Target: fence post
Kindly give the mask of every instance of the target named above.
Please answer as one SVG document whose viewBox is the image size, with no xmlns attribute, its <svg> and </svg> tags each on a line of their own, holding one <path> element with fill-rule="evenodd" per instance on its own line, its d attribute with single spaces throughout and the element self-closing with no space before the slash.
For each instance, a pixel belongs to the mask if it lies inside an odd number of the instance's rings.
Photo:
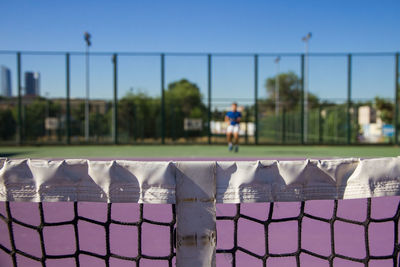
<svg viewBox="0 0 400 267">
<path fill-rule="evenodd" d="M 113 64 L 113 78 L 114 76 L 113 85 L 113 140 L 114 144 L 118 144 L 118 82 L 118 78 L 117 73 L 118 69 L 117 68 L 118 60 L 116 52 L 113 56 L 112 60 Z"/>
<path fill-rule="evenodd" d="M 161 54 L 161 143 L 164 144 L 165 144 L 165 91 L 164 87 L 165 85 L 165 55 L 163 54 Z"/>
<path fill-rule="evenodd" d="M 66 143 L 69 144 L 70 144 L 71 134 L 71 126 L 70 113 L 71 115 L 70 106 L 70 54 L 68 53 L 66 53 Z"/>
<path fill-rule="evenodd" d="M 244 112 L 245 110 L 245 126 L 246 124 L 245 129 L 245 143 L 247 146 L 248 142 L 248 131 L 249 115 L 249 109 L 246 105 Z"/>
<path fill-rule="evenodd" d="M 173 142 L 176 140 L 176 120 L 174 108 L 173 103 L 170 102 L 169 104 L 170 118 L 170 124 L 171 122 L 170 131 L 170 136 Z"/>
<path fill-rule="evenodd" d="M 301 144 L 305 145 L 304 127 L 304 122 L 305 118 L 304 117 L 305 113 L 304 96 L 304 77 L 305 79 L 304 72 L 305 68 L 304 64 L 305 64 L 304 58 L 304 54 L 302 54 L 301 57 L 301 135 L 300 133 L 301 140 Z"/>
<path fill-rule="evenodd" d="M 286 109 L 284 105 L 282 108 L 282 127 L 281 125 L 282 130 L 281 135 L 282 133 L 282 144 L 285 144 L 286 142 Z"/>
<path fill-rule="evenodd" d="M 394 124 L 395 133 L 394 140 L 395 144 L 397 145 L 399 144 L 398 135 L 398 121 L 399 99 L 398 101 L 399 93 L 399 89 L 400 91 L 399 84 L 399 53 L 396 53 L 395 56 L 395 105 Z"/>
<path fill-rule="evenodd" d="M 255 133 L 255 144 L 258 145 L 258 137 L 259 133 L 258 120 L 258 56 L 256 53 L 254 56 L 254 102 L 255 100 L 254 106 L 254 110 L 255 126 L 255 130 L 254 135 Z"/>
<path fill-rule="evenodd" d="M 17 112 L 17 140 L 16 140 L 18 145 L 21 145 L 22 143 L 23 138 L 22 133 L 22 98 L 21 93 L 22 95 L 21 78 L 21 53 L 19 52 L 17 52 L 17 87 L 18 93 Z"/>
<path fill-rule="evenodd" d="M 138 132 L 137 132 L 139 128 L 138 127 L 138 119 L 136 115 L 136 107 L 135 103 L 133 103 L 132 110 L 132 117 L 131 117 L 127 120 L 129 121 L 128 132 L 128 142 L 130 142 L 131 130 L 132 127 L 133 129 L 133 139 L 135 143 L 137 142 Z M 133 124 L 133 128 L 132 126 Z"/>
<path fill-rule="evenodd" d="M 322 144 L 323 142 L 323 124 L 322 111 L 322 107 L 321 103 L 318 103 L 318 128 L 319 126 L 318 133 L 318 138 L 319 144 Z"/>
<path fill-rule="evenodd" d="M 211 144 L 211 124 L 210 126 L 211 120 L 211 100 L 212 98 L 211 93 L 212 87 L 212 74 L 211 70 L 212 66 L 212 58 L 211 54 L 208 54 L 208 105 L 207 126 L 208 124 L 207 128 L 208 144 Z"/>
<path fill-rule="evenodd" d="M 352 87 L 351 89 L 352 83 L 352 55 L 350 54 L 348 54 L 348 66 L 347 85 L 347 144 L 351 144 L 351 118 L 350 114 L 351 104 L 351 93 Z"/>
<path fill-rule="evenodd" d="M 356 126 L 357 124 L 357 132 L 358 130 L 359 121 L 358 118 L 359 113 L 358 112 L 359 104 L 353 104 L 353 110 L 354 108 L 353 113 L 354 113 L 353 115 L 353 119 L 355 123 Z M 356 144 L 357 143 L 359 142 L 358 131 L 357 134 L 353 140 Z"/>
</svg>

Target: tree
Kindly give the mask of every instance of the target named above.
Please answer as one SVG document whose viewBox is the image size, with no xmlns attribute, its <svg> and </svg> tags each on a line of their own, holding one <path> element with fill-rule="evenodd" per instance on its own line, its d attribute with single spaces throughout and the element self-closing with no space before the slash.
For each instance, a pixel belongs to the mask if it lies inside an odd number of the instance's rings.
<svg viewBox="0 0 400 267">
<path fill-rule="evenodd" d="M 287 73 L 282 73 L 278 75 L 279 85 L 279 98 L 280 106 L 285 108 L 288 111 L 298 108 L 301 103 L 302 96 L 301 95 L 302 92 L 301 87 L 301 79 L 293 72 L 291 71 Z M 267 91 L 268 97 L 267 102 L 271 104 L 275 104 L 275 90 L 276 76 L 267 79 L 265 83 L 265 87 Z M 318 97 L 312 93 L 308 93 L 308 98 L 309 108 L 314 108 L 318 106 Z"/>
<path fill-rule="evenodd" d="M 375 98 L 375 106 L 378 111 L 379 111 L 379 115 L 381 119 L 384 123 L 390 124 L 393 122 L 394 116 L 394 104 L 389 101 L 386 100 L 377 96 Z"/>
<path fill-rule="evenodd" d="M 71 135 L 74 136 L 79 136 L 84 135 L 84 131 L 85 111 L 85 103 L 81 103 L 79 104 L 71 107 Z"/>
<path fill-rule="evenodd" d="M 136 139 L 139 138 L 157 138 L 160 132 L 159 130 L 160 126 L 160 98 L 153 98 L 141 92 L 137 93 L 138 94 L 129 93 L 119 101 L 118 107 L 119 127 L 121 133 L 129 138 L 132 136 Z"/>
<path fill-rule="evenodd" d="M 201 118 L 205 113 L 206 108 L 202 102 L 202 96 L 200 92 L 199 87 L 195 84 L 185 79 L 180 80 L 175 82 L 170 83 L 166 92 L 165 91 L 165 96 L 167 107 L 174 106 L 174 110 L 180 110 L 185 117 L 197 118 Z"/>
<path fill-rule="evenodd" d="M 136 138 L 158 138 L 161 134 L 161 99 L 158 97 L 152 97 L 140 92 L 135 94 L 129 93 L 119 101 L 118 107 L 119 123 L 119 128 L 122 136 L 132 137 Z M 165 120 L 166 118 L 165 131 L 166 135 L 175 138 L 187 136 L 183 128 L 183 122 L 184 118 L 206 118 L 206 108 L 202 102 L 202 96 L 198 86 L 185 79 L 183 79 L 169 84 L 165 94 Z M 193 135 L 193 132 L 188 135 Z"/>
<path fill-rule="evenodd" d="M 23 135 L 26 140 L 35 141 L 40 137 L 45 136 L 46 131 L 45 128 L 45 120 L 47 116 L 52 117 L 61 118 L 61 108 L 60 104 L 49 101 L 39 97 L 34 100 L 32 104 L 22 106 L 23 131 Z"/>
<path fill-rule="evenodd" d="M 347 142 L 348 127 L 347 122 L 347 104 L 339 104 L 337 105 L 330 105 L 324 106 L 323 110 L 324 114 L 323 119 L 323 141 L 329 143 L 343 143 Z M 350 122 L 351 134 L 350 139 L 355 142 L 359 133 L 359 125 L 354 117 Z"/>
<path fill-rule="evenodd" d="M 183 126 L 185 118 L 201 118 L 204 122 L 206 119 L 206 108 L 202 101 L 202 95 L 198 86 L 185 79 L 181 79 L 181 80 L 170 83 L 165 93 L 166 109 L 166 121 L 167 135 L 171 136 L 173 139 L 178 137 L 199 135 L 199 132 L 185 133 Z"/>
<path fill-rule="evenodd" d="M 0 128 L 0 138 L 2 141 L 9 140 L 15 135 L 16 131 L 16 122 L 13 116 L 11 109 L 7 109 L 5 110 L 0 110 L 0 123 L 1 127 Z"/>
</svg>

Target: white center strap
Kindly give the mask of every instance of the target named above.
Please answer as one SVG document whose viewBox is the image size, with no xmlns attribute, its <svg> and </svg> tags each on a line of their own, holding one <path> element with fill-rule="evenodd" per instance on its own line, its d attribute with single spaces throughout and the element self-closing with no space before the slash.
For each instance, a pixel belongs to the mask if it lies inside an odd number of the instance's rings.
<svg viewBox="0 0 400 267">
<path fill-rule="evenodd" d="M 177 226 L 176 246 L 177 248 L 177 266 L 188 266 L 211 267 L 215 266 L 216 244 L 216 217 L 215 194 L 215 163 L 187 162 L 177 162 L 176 178 L 177 188 L 176 194 Z"/>
</svg>

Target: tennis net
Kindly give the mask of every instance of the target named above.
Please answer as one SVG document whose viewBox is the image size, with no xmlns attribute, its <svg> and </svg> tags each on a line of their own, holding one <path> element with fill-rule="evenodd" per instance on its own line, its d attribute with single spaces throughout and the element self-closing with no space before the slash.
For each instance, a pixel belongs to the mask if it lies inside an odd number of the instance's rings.
<svg viewBox="0 0 400 267">
<path fill-rule="evenodd" d="M 121 161 L 59 160 L 1 160 L 0 189 L 0 261 L 2 266 L 141 266 L 244 266 L 373 266 L 398 266 L 400 246 L 399 241 L 400 194 L 399 185 L 400 158 L 377 159 L 348 159 L 292 161 L 223 162 L 147 162 Z"/>
</svg>

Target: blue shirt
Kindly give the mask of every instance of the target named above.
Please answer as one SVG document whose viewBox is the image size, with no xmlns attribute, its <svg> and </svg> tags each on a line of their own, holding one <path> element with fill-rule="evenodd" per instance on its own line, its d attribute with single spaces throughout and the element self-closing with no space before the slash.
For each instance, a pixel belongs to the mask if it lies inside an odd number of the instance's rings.
<svg viewBox="0 0 400 267">
<path fill-rule="evenodd" d="M 242 117 L 241 112 L 235 111 L 236 112 L 230 111 L 226 113 L 226 115 L 229 119 L 230 121 L 230 125 L 235 125 L 240 123 L 237 120 L 237 119 Z"/>
</svg>

